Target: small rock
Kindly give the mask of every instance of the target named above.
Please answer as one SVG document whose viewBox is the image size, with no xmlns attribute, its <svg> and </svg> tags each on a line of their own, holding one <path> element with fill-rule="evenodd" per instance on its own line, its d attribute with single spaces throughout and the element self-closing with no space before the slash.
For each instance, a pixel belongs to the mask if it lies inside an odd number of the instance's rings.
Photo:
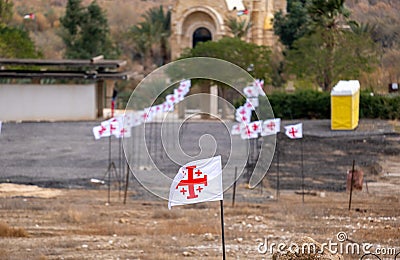
<svg viewBox="0 0 400 260">
<path fill-rule="evenodd" d="M 183 256 L 187 257 L 192 255 L 191 252 L 185 251 L 181 254 L 183 254 Z"/>
<path fill-rule="evenodd" d="M 209 241 L 213 241 L 214 240 L 214 236 L 210 233 L 205 233 L 204 236 L 204 240 Z"/>
<path fill-rule="evenodd" d="M 244 239 L 240 237 L 238 238 L 237 239 L 238 243 L 241 243 L 243 240 Z"/>
<path fill-rule="evenodd" d="M 257 216 L 255 217 L 255 221 L 259 222 L 263 219 L 261 217 Z"/>
<path fill-rule="evenodd" d="M 83 243 L 82 248 L 88 248 L 88 245 L 84 244 Z"/>
</svg>

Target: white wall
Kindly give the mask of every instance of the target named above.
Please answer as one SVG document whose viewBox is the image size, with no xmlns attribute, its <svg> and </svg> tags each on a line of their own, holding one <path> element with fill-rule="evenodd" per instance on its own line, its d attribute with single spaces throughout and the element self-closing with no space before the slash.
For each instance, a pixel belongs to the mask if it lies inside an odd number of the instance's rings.
<svg viewBox="0 0 400 260">
<path fill-rule="evenodd" d="M 85 85 L 49 85 L 5 84 L 0 86 L 0 121 L 43 121 L 86 120 L 96 119 L 96 101 L 95 84 Z"/>
</svg>

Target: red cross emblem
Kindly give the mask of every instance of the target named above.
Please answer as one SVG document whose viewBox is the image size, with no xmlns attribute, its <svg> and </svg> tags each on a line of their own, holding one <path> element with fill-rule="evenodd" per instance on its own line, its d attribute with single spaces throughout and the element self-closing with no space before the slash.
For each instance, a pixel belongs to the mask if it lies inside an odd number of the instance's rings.
<svg viewBox="0 0 400 260">
<path fill-rule="evenodd" d="M 249 127 L 249 126 L 246 125 L 246 132 L 247 136 L 251 136 L 252 133 Z"/>
<path fill-rule="evenodd" d="M 111 123 L 110 124 L 110 132 L 112 135 L 113 131 L 114 130 L 118 129 Z"/>
<path fill-rule="evenodd" d="M 275 124 L 272 120 L 271 122 L 266 125 L 268 129 L 270 129 L 272 132 L 274 130 L 276 125 Z"/>
<path fill-rule="evenodd" d="M 204 189 L 200 186 L 199 186 L 195 189 L 195 185 L 199 185 L 204 184 L 202 185 L 207 186 L 207 175 L 204 174 L 199 170 L 198 170 L 194 173 L 194 169 L 196 169 L 196 166 L 187 166 L 186 168 L 188 171 L 188 175 L 187 173 L 188 178 L 186 180 L 182 180 L 177 184 L 176 189 L 181 186 L 180 192 L 184 195 L 188 192 L 189 192 L 189 194 L 186 199 L 193 199 L 198 197 L 198 194 L 195 193 L 195 190 L 199 193 Z M 193 178 L 195 173 L 197 176 L 197 178 Z M 203 174 L 203 176 L 204 177 L 199 176 Z M 188 189 L 185 189 L 185 185 L 186 187 Z"/>
<path fill-rule="evenodd" d="M 296 133 L 299 132 L 294 128 L 292 127 L 290 131 L 289 130 L 289 134 L 293 136 L 293 138 L 296 137 Z"/>
<path fill-rule="evenodd" d="M 259 127 L 257 123 L 255 123 L 252 125 L 253 131 L 257 131 L 258 127 Z"/>
<path fill-rule="evenodd" d="M 101 136 L 106 130 L 106 128 L 105 127 L 101 125 L 101 129 L 98 131 Z"/>
</svg>

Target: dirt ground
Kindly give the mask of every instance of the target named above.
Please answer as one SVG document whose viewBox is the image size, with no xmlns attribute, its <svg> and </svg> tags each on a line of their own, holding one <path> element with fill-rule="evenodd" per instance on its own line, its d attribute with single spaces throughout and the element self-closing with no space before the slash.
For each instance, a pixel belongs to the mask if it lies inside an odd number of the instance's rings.
<svg viewBox="0 0 400 260">
<path fill-rule="evenodd" d="M 85 183 L 76 177 L 85 171 L 104 169 L 99 159 L 88 167 L 83 162 L 92 159 L 85 149 L 97 149 L 99 144 L 92 145 L 89 140 L 84 139 L 88 144 L 75 153 L 74 144 L 83 141 L 76 138 L 65 147 L 57 143 L 52 148 L 52 142 L 62 142 L 67 130 L 49 142 L 41 139 L 33 142 L 19 131 L 26 131 L 25 126 L 11 125 L 4 126 L 0 141 L 1 151 L 0 219 L 0 259 L 222 259 L 220 207 L 218 201 L 178 207 L 168 210 L 166 202 L 150 194 L 132 179 L 126 205 L 123 204 L 123 194 L 113 187 L 109 204 L 106 186 L 90 186 L 88 180 L 97 175 L 85 175 Z M 227 259 L 272 259 L 273 250 L 263 251 L 268 240 L 268 245 L 283 243 L 287 245 L 304 237 L 310 237 L 321 243 L 338 242 L 338 234 L 345 235 L 348 239 L 341 243 L 344 247 L 349 244 L 355 245 L 370 244 L 369 251 L 386 250 L 387 255 L 379 254 L 380 259 L 396 259 L 393 250 L 400 253 L 400 139 L 398 122 L 386 122 L 383 127 L 378 127 L 381 122 L 368 122 L 360 124 L 358 131 L 331 135 L 321 134 L 317 127 L 309 128 L 309 135 L 304 138 L 304 167 L 307 194 L 303 204 L 299 189 L 299 144 L 279 136 L 279 144 L 281 148 L 281 191 L 278 201 L 276 195 L 276 157 L 262 185 L 252 190 L 248 189 L 243 178 L 239 181 L 236 193 L 236 204 L 232 207 L 232 188 L 224 193 L 224 206 L 225 238 Z M 353 193 L 351 210 L 349 210 L 349 195 L 345 190 L 345 171 L 351 167 L 352 160 L 356 160 L 357 167 L 364 170 L 367 182 L 362 191 Z M 64 162 L 58 152 L 66 153 L 78 161 L 75 165 Z M 343 259 L 360 259 L 363 252 L 352 254 L 343 253 Z M 29 149 L 30 145 L 37 148 L 44 144 L 48 149 L 34 153 Z M 82 133 L 89 123 L 74 123 Z M 63 129 L 58 125 L 51 125 L 51 129 Z M 388 126 L 393 126 L 390 131 L 380 131 Z M 42 124 L 30 125 L 39 130 Z M 46 181 L 46 172 L 53 180 Z M 62 169 L 68 173 L 58 173 Z M 12 128 L 12 134 L 6 134 Z"/>
<path fill-rule="evenodd" d="M 0 239 L 0 259 L 179 259 L 183 258 L 204 259 L 222 259 L 221 246 L 220 208 L 218 202 L 212 202 L 173 208 L 170 212 L 165 201 L 145 201 L 128 199 L 127 204 L 123 204 L 117 192 L 111 193 L 111 203 L 107 204 L 107 190 L 58 190 L 42 189 L 31 196 L 24 194 L 27 187 L 21 186 L 19 195 L 15 190 L 10 194 L 1 191 L 0 208 L 1 220 L 11 229 L 20 228 L 27 232 L 26 237 L 4 237 Z M 224 212 L 226 250 L 228 259 L 271 259 L 271 252 L 262 255 L 257 248 L 267 239 L 272 243 L 287 243 L 305 236 L 310 237 L 321 243 L 331 240 L 338 243 L 336 236 L 340 232 L 345 232 L 352 243 L 371 243 L 374 250 L 379 247 L 400 249 L 400 231 L 399 196 L 389 195 L 382 196 L 359 192 L 353 195 L 352 210 L 348 211 L 348 194 L 335 192 L 318 193 L 317 196 L 306 196 L 303 205 L 301 196 L 288 191 L 282 192 L 279 201 L 267 198 L 267 194 L 274 191 L 263 190 L 266 198 L 264 203 L 236 202 L 233 208 L 230 200 L 225 199 Z M 251 197 L 254 192 L 249 190 L 243 185 L 239 185 L 237 192 Z M 345 255 L 343 259 L 359 259 L 361 255 Z M 384 259 L 394 259 L 394 255 L 391 255 Z M 135 196 L 132 191 L 129 196 Z"/>
</svg>

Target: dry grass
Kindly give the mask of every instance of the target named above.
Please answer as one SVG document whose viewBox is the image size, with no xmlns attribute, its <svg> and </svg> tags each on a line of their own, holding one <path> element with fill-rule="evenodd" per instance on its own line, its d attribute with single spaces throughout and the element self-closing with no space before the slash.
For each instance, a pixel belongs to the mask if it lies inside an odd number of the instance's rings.
<svg viewBox="0 0 400 260">
<path fill-rule="evenodd" d="M 25 229 L 21 228 L 17 228 L 11 227 L 7 224 L 3 222 L 0 222 L 0 237 L 28 237 L 29 235 L 27 231 Z"/>
<path fill-rule="evenodd" d="M 84 216 L 84 212 L 69 208 L 68 210 L 60 212 L 59 218 L 60 220 L 61 221 L 65 223 L 76 224 L 82 223 Z"/>
</svg>

